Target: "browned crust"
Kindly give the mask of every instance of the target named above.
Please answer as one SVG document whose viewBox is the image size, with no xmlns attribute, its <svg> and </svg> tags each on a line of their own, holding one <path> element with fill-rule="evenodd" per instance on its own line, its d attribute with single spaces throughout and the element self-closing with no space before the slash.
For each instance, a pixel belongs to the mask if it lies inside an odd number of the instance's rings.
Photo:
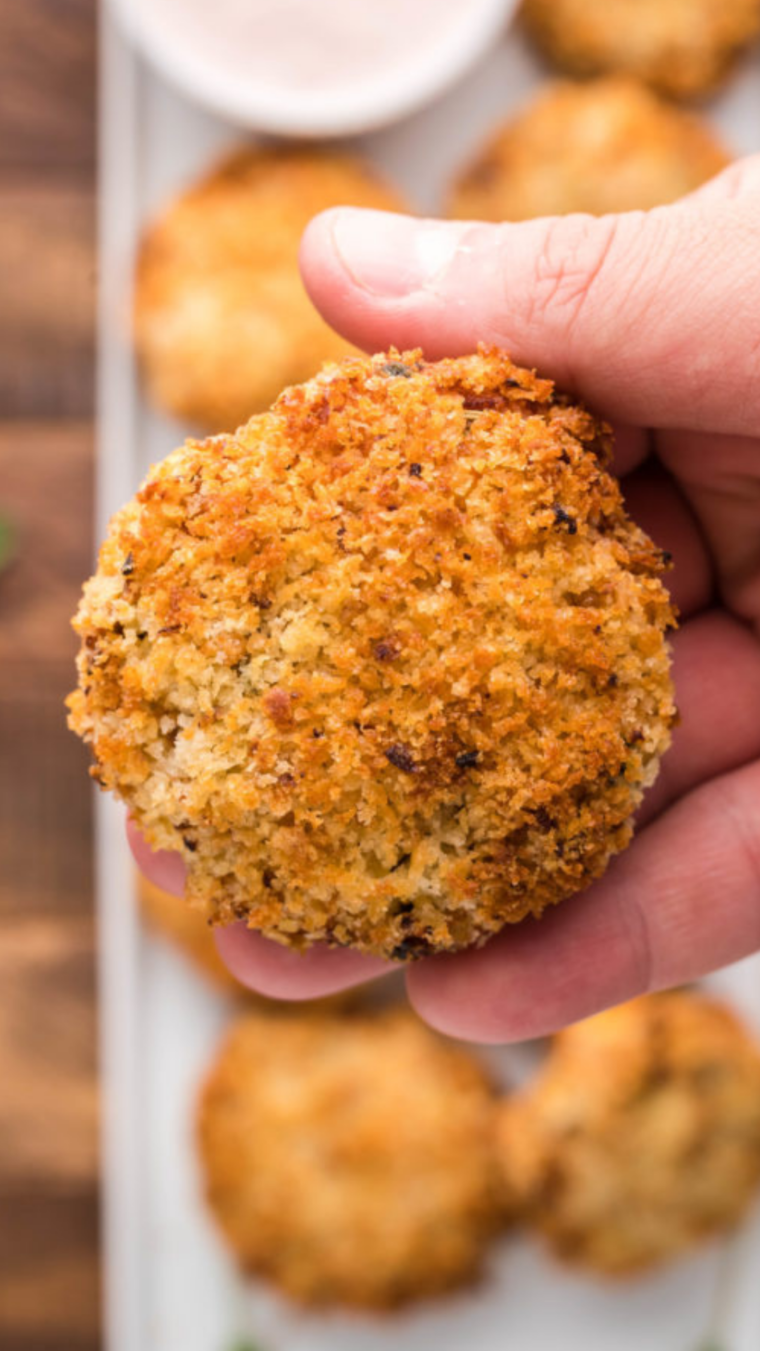
<svg viewBox="0 0 760 1351">
<path fill-rule="evenodd" d="M 646 997 L 566 1030 L 556 1038 L 550 1058 L 534 1083 L 502 1107 L 499 1134 L 502 1161 L 511 1198 L 562 1260 L 609 1275 L 626 1275 L 671 1261 L 708 1235 L 729 1229 L 741 1220 L 760 1184 L 760 1047 L 730 1010 L 711 1000 L 685 992 Z"/>
<path fill-rule="evenodd" d="M 504 1218 L 494 1151 L 495 1096 L 480 1066 L 463 1050 L 441 1041 L 406 1010 L 343 1019 L 295 1016 L 275 1022 L 260 1016 L 239 1020 L 230 1032 L 208 1077 L 199 1105 L 198 1136 L 209 1205 L 244 1269 L 273 1281 L 292 1298 L 309 1305 L 343 1304 L 384 1309 L 455 1288 L 479 1276 L 487 1243 Z"/>
<path fill-rule="evenodd" d="M 597 215 L 665 205 L 691 192 L 726 167 L 731 157 L 703 119 L 671 105 L 632 79 L 618 76 L 578 83 L 561 81 L 544 88 L 517 114 L 495 132 L 454 184 L 448 208 L 450 215 L 468 220 L 517 220 L 582 211 Z"/>
<path fill-rule="evenodd" d="M 313 215 L 335 205 L 350 205 L 404 211 L 404 201 L 361 160 L 321 149 L 250 149 L 235 152 L 175 200 L 146 231 L 139 252 L 135 277 L 134 328 L 137 351 L 151 400 L 167 411 L 211 431 L 236 427 L 271 403 L 285 385 L 309 378 L 325 360 L 336 359 L 352 350 L 321 318 L 307 297 L 297 266 L 301 233 Z"/>
<path fill-rule="evenodd" d="M 755 39 L 760 31 L 760 0 L 615 0 L 523 0 L 522 16 L 527 28 L 546 54 L 562 68 L 580 77 L 617 72 L 636 76 L 672 98 L 690 98 L 709 92 L 723 81 L 740 51 Z"/>
<path fill-rule="evenodd" d="M 289 945 L 325 941 L 403 958 L 462 948 L 583 888 L 630 838 L 632 814 L 666 747 L 674 714 L 665 631 L 675 621 L 659 575 L 663 555 L 625 516 L 618 486 L 608 473 L 609 429 L 494 350 L 428 365 L 417 352 L 351 359 L 283 395 L 272 410 L 232 436 L 189 442 L 152 471 L 135 500 L 115 516 L 78 613 L 80 689 L 70 698 L 72 726 L 93 746 L 98 781 L 123 796 L 152 846 L 182 851 L 189 875 L 188 894 L 224 923 L 238 918 Z"/>
</svg>

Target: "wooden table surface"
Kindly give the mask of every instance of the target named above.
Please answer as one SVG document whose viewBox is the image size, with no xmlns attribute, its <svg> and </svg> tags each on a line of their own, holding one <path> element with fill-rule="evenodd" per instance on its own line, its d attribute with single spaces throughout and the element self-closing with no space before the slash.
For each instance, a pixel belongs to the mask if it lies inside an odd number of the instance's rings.
<svg viewBox="0 0 760 1351">
<path fill-rule="evenodd" d="M 0 0 L 0 515 L 12 518 L 16 536 L 16 559 L 0 576 L 0 1346 L 6 1351 L 92 1351 L 100 1346 L 96 1085 L 90 795 L 83 751 L 65 726 L 62 699 L 72 683 L 73 636 L 67 624 L 91 558 L 93 355 L 96 0 Z"/>
</svg>

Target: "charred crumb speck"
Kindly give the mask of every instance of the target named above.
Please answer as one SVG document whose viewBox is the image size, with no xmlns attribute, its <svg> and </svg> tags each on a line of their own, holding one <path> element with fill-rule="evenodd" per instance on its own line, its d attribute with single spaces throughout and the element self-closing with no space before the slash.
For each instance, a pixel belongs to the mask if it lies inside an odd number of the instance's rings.
<svg viewBox="0 0 760 1351">
<path fill-rule="evenodd" d="M 564 840 L 560 838 L 555 842 L 555 854 L 557 858 L 562 859 L 565 853 L 565 844 Z"/>
<path fill-rule="evenodd" d="M 269 868 L 265 868 L 262 873 L 262 884 L 267 889 L 271 889 L 275 880 L 275 874 L 273 870 Z"/>
<path fill-rule="evenodd" d="M 138 641 L 144 641 L 147 637 L 147 631 L 141 630 L 137 632 L 137 637 Z"/>
<path fill-rule="evenodd" d="M 381 366 L 381 373 L 385 374 L 392 377 L 411 378 L 414 373 L 413 369 L 409 366 L 401 362 L 391 361 Z"/>
<path fill-rule="evenodd" d="M 266 597 L 255 593 L 251 593 L 249 598 L 251 603 L 261 610 L 266 610 L 270 609 L 272 605 L 272 601 Z"/>
<path fill-rule="evenodd" d="M 668 566 L 673 563 L 673 557 L 672 553 L 668 550 L 661 550 L 661 558 L 663 565 Z"/>
<path fill-rule="evenodd" d="M 374 646 L 374 653 L 376 660 L 383 662 L 392 661 L 398 654 L 398 649 L 395 643 L 391 641 L 381 641 Z"/>
<path fill-rule="evenodd" d="M 126 577 L 130 576 L 134 571 L 134 560 L 133 553 L 130 551 L 127 555 L 121 567 L 121 574 Z"/>
<path fill-rule="evenodd" d="M 464 552 L 463 555 L 463 559 L 470 562 L 472 557 L 470 553 Z"/>
<path fill-rule="evenodd" d="M 312 731 L 312 737 L 316 739 L 323 738 L 325 734 L 322 730 L 315 728 Z"/>
<path fill-rule="evenodd" d="M 422 475 L 422 466 L 419 462 L 414 462 L 409 465 L 409 476 L 416 478 L 420 478 Z"/>
<path fill-rule="evenodd" d="M 644 733 L 639 729 L 635 729 L 627 739 L 626 744 L 630 747 L 636 744 L 643 742 L 644 738 Z"/>
<path fill-rule="evenodd" d="M 391 956 L 393 960 L 403 961 L 428 955 L 431 950 L 430 944 L 425 937 L 412 934 L 402 940 L 392 951 Z"/>
<path fill-rule="evenodd" d="M 455 758 L 455 763 L 458 769 L 474 768 L 479 763 L 479 750 L 470 750 L 459 754 Z"/>
<path fill-rule="evenodd" d="M 169 625 L 160 628 L 157 632 L 157 636 L 163 636 L 173 634 L 179 632 L 181 628 L 181 625 L 177 624 Z"/>
<path fill-rule="evenodd" d="M 559 461 L 568 466 L 571 462 L 571 460 L 567 450 L 563 449 L 558 457 Z"/>
<path fill-rule="evenodd" d="M 197 842 L 190 837 L 183 834 L 182 838 L 182 842 L 186 849 L 191 852 L 195 852 L 197 849 Z"/>
<path fill-rule="evenodd" d="M 619 678 L 617 674 L 613 672 L 608 676 L 607 684 L 609 688 L 614 688 L 618 686 L 619 682 Z"/>
<path fill-rule="evenodd" d="M 553 509 L 556 524 L 566 525 L 568 534 L 573 535 L 577 534 L 577 520 L 571 515 L 561 505 L 555 505 Z"/>
<path fill-rule="evenodd" d="M 118 621 L 114 623 L 112 632 L 117 636 L 122 637 L 124 634 L 124 625 Z"/>
<path fill-rule="evenodd" d="M 407 774 L 413 774 L 417 772 L 417 767 L 411 754 L 407 747 L 400 744 L 395 744 L 385 750 L 385 755 L 388 761 L 395 767 Z"/>
<path fill-rule="evenodd" d="M 414 910 L 414 902 L 406 900 L 400 900 L 393 903 L 392 909 L 391 913 L 395 915 L 404 916 L 410 915 Z M 404 856 L 407 860 L 411 856 Z M 396 867 L 400 866 L 397 863 Z M 396 871 L 395 868 L 391 870 Z"/>
<path fill-rule="evenodd" d="M 671 620 L 665 624 L 664 630 L 665 634 L 674 632 L 678 630 L 678 625 L 675 620 Z"/>
<path fill-rule="evenodd" d="M 547 833 L 556 828 L 558 824 L 556 818 L 552 817 L 545 806 L 541 805 L 534 812 L 536 823 L 542 832 Z"/>
</svg>

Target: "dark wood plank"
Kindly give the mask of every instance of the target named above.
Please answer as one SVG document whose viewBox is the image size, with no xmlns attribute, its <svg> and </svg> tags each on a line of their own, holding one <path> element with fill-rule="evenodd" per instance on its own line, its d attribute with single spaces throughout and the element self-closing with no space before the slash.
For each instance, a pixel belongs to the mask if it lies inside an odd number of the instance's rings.
<svg viewBox="0 0 760 1351">
<path fill-rule="evenodd" d="M 56 917 L 48 918 L 26 917 L 3 921 L 0 948 L 0 1085 L 0 1193 L 53 1191 L 74 1193 L 91 1191 L 97 1171 L 97 1095 L 95 1075 L 94 933 L 91 916 Z"/>
<path fill-rule="evenodd" d="M 90 572 L 92 548 L 92 434 L 88 424 L 0 423 L 0 510 L 10 519 L 16 538 L 16 555 L 0 577 L 0 742 L 3 770 L 0 775 L 0 914 L 66 914 L 87 912 L 91 908 L 92 870 L 90 845 L 92 800 L 87 777 L 88 755 L 66 727 L 63 699 L 75 682 L 74 657 L 77 642 L 69 624 L 85 577 Z"/>
<path fill-rule="evenodd" d="M 8 1351 L 100 1351 L 99 1307 L 100 1299 L 97 1266 L 93 1259 L 98 1243 L 98 1223 L 95 1188 L 91 1187 L 68 1191 L 33 1191 L 0 1187 L 0 1323 L 0 1345 Z"/>
<path fill-rule="evenodd" d="M 23 416 L 84 416 L 93 408 L 94 198 L 90 185 L 59 183 L 24 176 L 0 174 L 0 413 L 0 418 Z M 0 89 L 2 85 L 2 58 L 0 54 Z"/>
<path fill-rule="evenodd" d="M 75 642 L 68 626 L 82 579 L 91 569 L 92 436 L 88 425 L 64 420 L 89 417 L 93 404 L 95 73 L 97 0 L 0 0 L 0 513 L 13 517 L 17 538 L 17 559 L 0 577 L 0 1347 L 13 1351 L 100 1351 L 100 1324 L 96 1072 L 90 792 L 81 748 L 65 726 L 61 700 L 71 684 Z M 36 421 L 7 423 L 12 416 Z"/>
<path fill-rule="evenodd" d="M 87 423 L 18 422 L 0 425 L 0 509 L 13 520 L 17 556 L 0 578 L 0 979 L 0 1344 L 16 1351 L 95 1351 L 100 1345 L 94 968 L 92 902 L 91 803 L 84 751 L 65 725 L 63 698 L 73 682 L 74 637 L 69 624 L 92 553 L 92 429 Z"/>
<path fill-rule="evenodd" d="M 95 154 L 95 110 L 96 0 L 0 0 L 0 170 L 9 165 L 52 167 L 57 171 L 92 170 Z"/>
<path fill-rule="evenodd" d="M 21 913 L 62 917 L 91 911 L 93 876 L 90 844 L 92 801 L 87 772 L 87 755 L 65 725 L 62 697 L 41 697 L 24 699 L 0 698 L 0 743 L 4 768 L 0 774 L 0 919 Z M 0 945 L 5 940 L 0 930 Z"/>
<path fill-rule="evenodd" d="M 78 644 L 69 624 L 85 578 L 93 568 L 93 440 L 91 424 L 30 421 L 0 422 L 0 513 L 10 520 L 15 536 L 15 556 L 0 578 L 0 696 L 27 699 L 32 692 L 62 697 L 74 681 L 73 660 Z"/>
</svg>

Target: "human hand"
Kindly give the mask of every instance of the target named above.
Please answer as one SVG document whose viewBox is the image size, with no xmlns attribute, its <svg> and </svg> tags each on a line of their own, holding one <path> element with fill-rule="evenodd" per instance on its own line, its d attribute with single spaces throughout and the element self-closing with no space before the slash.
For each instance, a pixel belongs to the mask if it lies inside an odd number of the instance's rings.
<svg viewBox="0 0 760 1351">
<path fill-rule="evenodd" d="M 499 226 L 414 220 L 378 212 L 340 209 L 317 216 L 306 233 L 301 256 L 305 282 L 317 306 L 332 325 L 366 350 L 421 346 L 430 359 L 472 351 L 480 340 L 503 347 L 517 363 L 538 368 L 614 422 L 618 431 L 617 463 L 630 513 L 675 560 L 667 580 L 683 616 L 674 644 L 674 670 L 681 722 L 658 779 L 639 812 L 639 831 L 630 849 L 614 861 L 603 879 L 542 919 L 507 928 L 480 950 L 416 961 L 407 968 L 408 994 L 423 1017 L 446 1033 L 486 1042 L 538 1036 L 638 993 L 687 981 L 760 948 L 760 157 L 741 162 L 681 203 L 653 211 L 600 219 L 578 216 Z M 394 969 L 391 964 L 345 951 L 315 950 L 300 956 L 236 926 L 218 933 L 220 951 L 239 978 L 265 993 L 292 999 L 326 993 Z M 137 858 L 158 884 L 181 892 L 183 868 L 177 855 L 152 855 L 138 840 Z"/>
</svg>

